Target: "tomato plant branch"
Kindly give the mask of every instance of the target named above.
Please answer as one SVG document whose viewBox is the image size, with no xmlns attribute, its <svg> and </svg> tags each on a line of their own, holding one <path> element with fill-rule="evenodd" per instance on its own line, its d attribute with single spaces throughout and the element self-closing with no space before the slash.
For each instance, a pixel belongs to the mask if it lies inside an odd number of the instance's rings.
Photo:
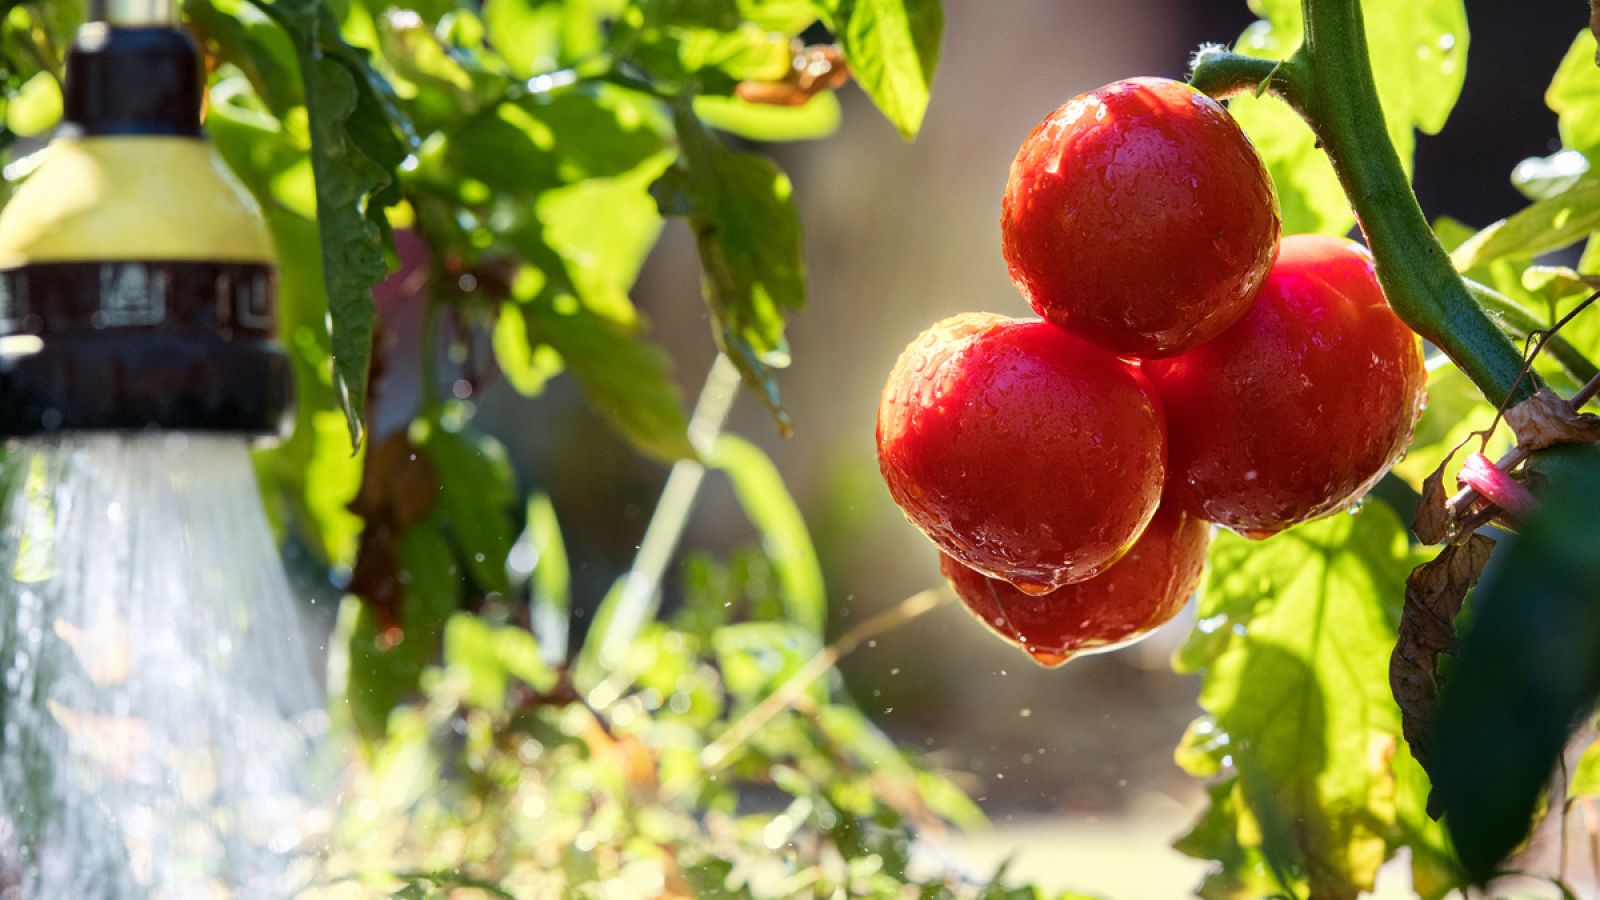
<svg viewBox="0 0 1600 900">
<path fill-rule="evenodd" d="M 641 627 L 654 613 L 662 578 L 684 530 L 707 469 L 700 460 L 686 459 L 674 463 L 631 568 L 624 578 L 621 596 L 599 644 L 600 663 L 605 671 L 616 671 Z M 689 427 L 690 444 L 702 458 L 710 456 L 730 411 L 740 383 L 740 373 L 726 355 L 718 355 L 699 397 Z"/>
<path fill-rule="evenodd" d="M 1395 312 L 1416 332 L 1442 349 L 1490 400 L 1517 403 L 1539 387 L 1535 379 L 1518 382 L 1523 357 L 1475 301 L 1431 229 L 1415 197 L 1397 151 L 1388 137 L 1369 57 L 1359 0 L 1303 0 L 1305 42 L 1291 57 L 1269 73 L 1258 60 L 1226 52 L 1201 52 L 1190 82 L 1226 97 L 1260 85 L 1289 103 L 1307 121 L 1329 157 L 1376 258 L 1378 277 Z"/>
<path fill-rule="evenodd" d="M 934 588 L 912 595 L 888 610 L 860 623 L 816 654 L 774 691 L 733 724 L 701 752 L 701 763 L 707 772 L 719 771 L 732 757 L 733 753 L 776 716 L 796 703 L 813 683 L 835 667 L 840 660 L 866 642 L 889 632 L 950 601 L 954 595 L 946 588 Z"/>
<path fill-rule="evenodd" d="M 1546 325 L 1514 301 L 1496 290 L 1466 278 L 1467 286 L 1475 301 L 1516 337 L 1524 340 L 1546 330 Z M 1546 339 L 1543 349 L 1576 381 L 1584 382 L 1595 378 L 1600 369 L 1567 340 L 1554 333 Z"/>
<path fill-rule="evenodd" d="M 1301 98 L 1306 87 L 1297 59 L 1275 60 L 1236 53 L 1213 45 L 1200 48 L 1193 58 L 1189 85 L 1217 99 L 1247 94 L 1255 97 L 1267 92 L 1284 100 L 1297 110 L 1301 109 Z"/>
</svg>

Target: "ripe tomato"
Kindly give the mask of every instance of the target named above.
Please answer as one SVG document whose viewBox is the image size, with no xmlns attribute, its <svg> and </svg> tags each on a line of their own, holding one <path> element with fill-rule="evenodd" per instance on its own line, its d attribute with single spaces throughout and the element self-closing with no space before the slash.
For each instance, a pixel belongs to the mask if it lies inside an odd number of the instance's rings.
<svg viewBox="0 0 1600 900">
<path fill-rule="evenodd" d="M 1271 266 L 1281 228 L 1269 176 L 1241 129 L 1219 103 L 1181 83 L 1159 78 L 1138 78 L 1114 83 L 1076 97 L 1051 114 L 1025 140 L 1013 164 L 1003 200 L 1002 245 L 1013 280 L 1040 316 L 1121 355 L 1152 357 L 1176 354 L 1214 337 L 1242 317 Z"/>
<path fill-rule="evenodd" d="M 906 348 L 889 376 L 879 407 L 877 437 L 880 468 L 891 494 L 910 520 L 942 549 L 967 565 L 1035 594 L 1096 575 L 1126 552 L 1155 512 L 1164 480 L 1165 425 L 1155 396 L 1133 366 L 1045 322 L 969 312 L 930 327 Z"/>
<path fill-rule="evenodd" d="M 1247 315 L 1221 336 L 1182 355 L 1146 363 L 1143 368 L 1162 396 L 1170 430 L 1171 497 L 1187 510 L 1252 537 L 1262 537 L 1352 504 L 1382 476 L 1405 448 L 1421 411 L 1426 379 L 1418 339 L 1391 311 L 1379 286 L 1370 254 L 1360 245 L 1342 238 L 1299 234 L 1285 239 L 1267 282 Z"/>
<path fill-rule="evenodd" d="M 1025 594 L 1003 581 L 988 578 L 945 555 L 941 560 L 941 570 L 968 609 L 998 635 L 1016 644 L 1043 666 L 1058 666 L 1077 654 L 1120 648 L 1136 642 L 1175 616 L 1199 584 L 1210 534 L 1209 523 L 1164 504 L 1129 553 L 1097 577 L 1036 596 Z"/>
</svg>

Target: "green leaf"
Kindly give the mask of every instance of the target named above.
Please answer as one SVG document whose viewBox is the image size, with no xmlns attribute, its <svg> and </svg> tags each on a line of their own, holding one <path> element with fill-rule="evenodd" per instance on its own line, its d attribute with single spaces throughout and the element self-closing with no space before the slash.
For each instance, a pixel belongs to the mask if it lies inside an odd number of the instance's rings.
<svg viewBox="0 0 1600 900">
<path fill-rule="evenodd" d="M 1581 153 L 1575 150 L 1565 149 L 1545 157 L 1532 157 L 1522 160 L 1513 170 L 1511 178 L 1513 184 L 1528 200 L 1543 200 L 1552 198 L 1574 187 L 1590 170 L 1588 159 Z"/>
<path fill-rule="evenodd" d="M 914 138 L 921 127 L 939 59 L 944 20 L 940 0 L 821 0 L 820 4 L 850 66 L 853 77 L 889 121 L 908 139 Z"/>
<path fill-rule="evenodd" d="M 438 476 L 441 510 L 457 552 L 476 583 L 487 590 L 504 594 L 510 591 L 506 561 L 517 536 L 515 516 L 521 504 L 515 476 L 503 445 L 490 436 L 470 430 L 450 431 L 435 421 L 420 424 L 421 434 L 414 434 L 414 440 L 426 451 Z"/>
<path fill-rule="evenodd" d="M 676 384 L 672 381 L 670 359 L 661 349 L 643 338 L 637 328 L 627 326 L 582 308 L 568 312 L 536 303 L 522 306 L 530 341 L 550 346 L 560 354 L 569 373 L 577 380 L 592 406 L 640 452 L 665 462 L 695 455 L 687 437 L 687 421 Z"/>
<path fill-rule="evenodd" d="M 1415 129 L 1434 135 L 1442 128 L 1459 95 L 1465 75 L 1468 34 L 1463 0 L 1417 0 L 1404 3 L 1362 4 L 1371 59 L 1389 136 L 1408 172 L 1413 154 Z M 1276 98 L 1239 97 L 1229 101 L 1229 108 L 1255 144 L 1273 177 L 1282 210 L 1285 233 L 1316 232 L 1343 234 L 1354 222 L 1354 216 L 1330 165 L 1306 123 Z M 1297 49 L 1303 36 L 1300 4 L 1283 0 L 1259 0 L 1251 5 L 1264 19 L 1248 27 L 1234 48 L 1240 53 L 1266 58 L 1285 59 Z"/>
<path fill-rule="evenodd" d="M 1595 797 L 1600 797 L 1600 739 L 1585 748 L 1573 769 L 1566 793 L 1568 805 L 1579 799 Z"/>
<path fill-rule="evenodd" d="M 464 681 L 463 700 L 475 708 L 496 711 L 504 708 L 507 683 L 507 674 L 495 649 L 494 629 L 480 618 L 469 613 L 459 613 L 451 616 L 446 627 L 444 637 L 444 660 L 450 673 Z"/>
<path fill-rule="evenodd" d="M 485 0 L 484 19 L 490 44 L 516 75 L 523 78 L 548 73 L 562 66 L 592 56 L 602 50 L 604 41 L 603 24 L 608 4 L 582 0 L 566 0 L 558 3 L 545 0 Z"/>
<path fill-rule="evenodd" d="M 555 664 L 565 659 L 569 638 L 571 577 L 567 553 L 554 507 L 546 493 L 536 493 L 528 499 L 524 530 L 513 553 L 513 573 L 519 577 L 529 577 L 531 584 L 531 619 L 533 631 L 545 649 L 545 660 Z"/>
<path fill-rule="evenodd" d="M 803 517 L 788 491 L 777 468 L 759 447 L 732 434 L 719 437 L 709 462 L 729 476 L 740 503 L 751 521 L 762 532 L 764 549 L 777 574 L 788 620 L 805 628 L 820 638 L 826 622 L 826 594 L 819 562 Z"/>
<path fill-rule="evenodd" d="M 215 47 L 217 54 L 240 70 L 271 113 L 280 119 L 304 101 L 299 82 L 295 51 L 286 33 L 246 0 L 185 0 L 183 4 L 184 16 L 201 41 Z"/>
<path fill-rule="evenodd" d="M 463 686 L 463 698 L 469 705 L 489 711 L 500 711 L 505 708 L 508 683 L 513 677 L 538 690 L 549 690 L 556 682 L 556 673 L 543 661 L 537 641 L 531 633 L 514 626 L 493 627 L 471 613 L 459 613 L 450 617 L 444 635 L 444 659 L 450 674 L 461 679 Z"/>
<path fill-rule="evenodd" d="M 1314 896 L 1347 896 L 1369 888 L 1397 838 L 1397 805 L 1400 788 L 1391 760 L 1401 747 L 1399 714 L 1387 690 L 1387 674 L 1405 579 L 1415 561 L 1400 523 L 1385 505 L 1371 503 L 1358 516 L 1338 515 L 1310 523 L 1260 543 L 1223 533 L 1212 546 L 1194 634 L 1174 661 L 1179 671 L 1204 672 L 1200 703 L 1226 737 L 1226 756 L 1238 776 L 1237 811 L 1254 822 L 1247 840 L 1219 860 L 1241 862 L 1257 851 L 1285 890 L 1298 891 L 1302 881 Z"/>
<path fill-rule="evenodd" d="M 1589 154 L 1600 147 L 1600 67 L 1596 66 L 1596 38 L 1590 30 L 1582 29 L 1565 55 L 1545 96 L 1547 106 L 1558 115 L 1558 130 L 1564 147 Z"/>
<path fill-rule="evenodd" d="M 61 85 L 54 73 L 39 72 L 22 85 L 19 91 L 11 97 L 5 107 L 6 128 L 24 137 L 43 137 L 59 123 L 63 112 L 63 101 Z"/>
<path fill-rule="evenodd" d="M 1218 862 L 1218 867 L 1209 873 L 1196 892 L 1204 900 L 1255 900 L 1262 897 L 1281 896 L 1282 887 L 1260 851 L 1259 826 L 1255 823 L 1242 799 L 1238 778 L 1229 778 L 1208 787 L 1209 803 L 1196 824 L 1173 844 L 1174 849 L 1190 857 Z"/>
<path fill-rule="evenodd" d="M 804 306 L 804 277 L 798 216 L 789 179 L 771 160 L 761 155 L 732 152 L 689 111 L 680 109 L 675 119 L 683 151 L 681 163 L 666 172 L 652 188 L 663 214 L 686 216 L 696 237 L 704 278 L 704 292 L 713 314 L 718 345 L 736 363 L 747 385 L 758 392 L 786 431 L 788 427 L 773 369 L 786 367 L 791 362 L 784 332 L 784 314 Z"/>
<path fill-rule="evenodd" d="M 796 106 L 780 106 L 752 103 L 730 96 L 701 95 L 693 100 L 695 115 L 712 127 L 755 141 L 776 142 L 818 139 L 830 136 L 837 130 L 841 117 L 840 106 L 836 95 L 828 90 L 812 96 L 806 103 Z"/>
<path fill-rule="evenodd" d="M 347 418 L 352 444 L 363 442 L 365 401 L 375 313 L 371 291 L 389 272 L 385 252 L 389 234 L 384 209 L 400 199 L 394 170 L 407 156 L 406 146 L 397 138 L 392 106 L 385 103 L 383 81 L 371 68 L 364 54 L 344 42 L 330 8 L 319 0 L 251 1 L 289 33 L 298 57 L 310 129 L 323 269 L 332 326 L 332 354 L 336 389 Z"/>
<path fill-rule="evenodd" d="M 713 634 L 713 646 L 719 668 L 731 694 L 747 702 L 753 702 L 770 693 L 795 674 L 821 647 L 814 632 L 792 623 L 780 622 L 750 622 L 726 626 Z M 827 701 L 825 686 L 819 682 L 808 687 L 808 695 L 819 704 Z"/>
<path fill-rule="evenodd" d="M 660 224 L 654 213 L 640 208 L 640 182 L 629 186 L 613 183 L 560 194 L 551 209 L 572 210 L 585 198 L 595 206 L 566 223 L 545 228 L 527 227 L 511 236 L 516 249 L 529 265 L 513 282 L 513 302 L 502 305 L 501 321 L 495 335 L 497 357 L 514 365 L 513 386 L 538 388 L 550 371 L 550 363 L 540 361 L 537 348 L 552 348 L 583 390 L 590 404 L 640 452 L 665 461 L 693 457 L 679 390 L 671 375 L 671 358 L 645 337 L 645 323 L 639 318 L 625 292 Z M 523 346 L 515 344 L 518 323 L 524 333 Z"/>
<path fill-rule="evenodd" d="M 315 213 L 314 186 L 302 145 L 266 110 L 246 79 L 236 76 L 220 79 L 211 90 L 207 129 L 220 154 L 260 204 L 279 254 L 278 332 L 295 370 L 295 428 L 289 440 L 255 453 L 266 505 L 278 528 L 293 524 L 304 543 L 327 563 L 352 566 L 362 521 L 347 509 L 360 484 L 363 453 L 351 454 L 347 422 L 333 387 L 327 300 Z M 278 27 L 264 22 L 255 31 L 271 32 L 287 43 Z M 256 15 L 251 7 L 242 7 L 240 16 Z"/>
<path fill-rule="evenodd" d="M 1464 866 L 1475 881 L 1486 879 L 1527 834 L 1540 799 L 1572 730 L 1593 708 L 1600 691 L 1600 528 L 1595 527 L 1596 510 L 1600 510 L 1600 448 L 1588 444 L 1549 450 L 1538 459 L 1539 471 L 1549 479 L 1539 508 L 1497 554 L 1469 602 L 1472 621 L 1440 701 L 1433 775 L 1436 795 Z"/>
<path fill-rule="evenodd" d="M 331 690 L 344 699 L 357 735 L 370 744 L 381 740 L 386 733 L 390 711 L 417 691 L 422 672 L 438 651 L 447 618 L 460 606 L 462 583 L 452 549 L 437 526 L 427 521 L 408 529 L 396 548 L 399 576 L 404 586 L 400 624 L 402 635 L 397 644 L 380 629 L 377 617 L 360 599 L 348 596 L 342 604 L 333 646 L 343 649 L 330 663 Z"/>
<path fill-rule="evenodd" d="M 1533 257 L 1569 246 L 1585 238 L 1600 226 L 1600 178 L 1587 178 L 1579 181 L 1566 191 L 1548 199 L 1534 202 L 1520 211 L 1481 230 L 1451 253 L 1452 262 L 1460 272 L 1473 269 L 1505 257 Z"/>
</svg>

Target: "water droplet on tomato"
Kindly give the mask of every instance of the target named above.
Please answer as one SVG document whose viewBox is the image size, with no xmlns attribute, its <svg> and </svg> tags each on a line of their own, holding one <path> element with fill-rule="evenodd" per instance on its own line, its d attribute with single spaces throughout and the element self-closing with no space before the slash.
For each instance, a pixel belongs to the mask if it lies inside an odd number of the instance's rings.
<svg viewBox="0 0 1600 900">
<path fill-rule="evenodd" d="M 1025 580 L 1012 583 L 1021 592 L 1030 596 L 1040 596 L 1051 593 L 1056 589 L 1056 585 L 1047 582 L 1029 581 Z"/>
<path fill-rule="evenodd" d="M 1032 659 L 1041 666 L 1048 668 L 1060 667 L 1070 659 L 1070 654 L 1038 648 L 1030 648 L 1026 650 Z"/>
</svg>

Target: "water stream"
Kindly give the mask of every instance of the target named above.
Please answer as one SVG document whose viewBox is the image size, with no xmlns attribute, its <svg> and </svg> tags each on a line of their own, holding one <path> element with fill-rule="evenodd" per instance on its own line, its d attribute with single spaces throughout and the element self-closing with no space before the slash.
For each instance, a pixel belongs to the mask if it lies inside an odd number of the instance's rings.
<svg viewBox="0 0 1600 900">
<path fill-rule="evenodd" d="M 103 898 L 280 897 L 292 894 L 310 865 L 303 855 L 308 733 L 321 705 L 296 607 L 259 499 L 246 441 L 242 438 L 153 433 L 148 435 L 86 435 L 21 444 L 4 463 L 4 528 L 0 541 L 0 898 Z"/>
</svg>

